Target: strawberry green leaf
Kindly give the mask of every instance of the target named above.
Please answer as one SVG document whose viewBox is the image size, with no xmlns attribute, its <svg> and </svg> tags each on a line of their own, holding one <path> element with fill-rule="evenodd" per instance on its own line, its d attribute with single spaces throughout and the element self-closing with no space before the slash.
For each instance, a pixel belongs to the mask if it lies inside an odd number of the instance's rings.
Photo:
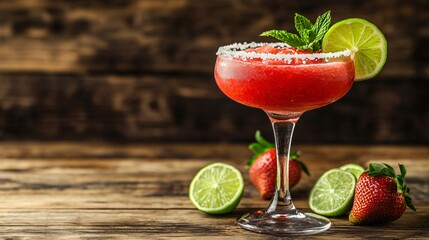
<svg viewBox="0 0 429 240">
<path fill-rule="evenodd" d="M 266 150 L 265 147 L 257 143 L 253 143 L 248 146 L 249 150 L 250 150 L 256 154 L 261 154 Z"/>
<path fill-rule="evenodd" d="M 403 191 L 407 196 L 410 192 L 410 188 L 408 186 L 404 186 L 403 189 Z"/>
<path fill-rule="evenodd" d="M 254 155 L 246 164 L 247 167 L 250 167 L 257 158 L 265 152 L 272 149 L 275 149 L 275 145 L 265 139 L 261 134 L 259 130 L 258 129 L 255 133 L 255 138 L 256 142 L 251 143 L 248 147 L 254 154 Z M 300 156 L 300 152 L 291 152 L 289 156 L 290 159 L 297 160 Z M 308 176 L 309 174 L 310 173 L 306 169 L 305 164 L 304 166 L 303 171 L 307 173 Z"/>
<path fill-rule="evenodd" d="M 396 176 L 394 169 L 390 166 L 386 164 L 380 163 L 370 163 L 369 167 L 370 171 L 368 175 L 372 177 L 381 175 L 390 177 L 395 178 Z"/>
<path fill-rule="evenodd" d="M 369 166 L 370 172 L 379 172 L 386 167 L 385 166 L 385 165 L 381 163 L 370 163 Z"/>
<path fill-rule="evenodd" d="M 258 143 L 264 147 L 267 148 L 274 148 L 275 146 L 275 145 L 271 143 L 264 138 L 262 136 L 259 130 L 257 130 L 255 134 L 255 138 L 257 143 Z"/>
<path fill-rule="evenodd" d="M 404 182 L 404 178 L 402 176 L 398 175 L 396 178 L 397 181 L 399 186 L 403 186 Z"/>
<path fill-rule="evenodd" d="M 258 155 L 254 155 L 248 162 L 247 160 L 246 167 L 250 167 L 257 158 L 258 157 L 260 156 Z"/>
<path fill-rule="evenodd" d="M 394 175 L 393 176 L 396 174 L 394 169 L 390 165 L 383 163 L 384 164 L 386 168 L 385 168 L 389 175 L 390 176 Z"/>
<path fill-rule="evenodd" d="M 291 160 L 295 160 L 299 159 L 300 155 L 301 155 L 299 151 L 297 152 L 291 152 L 290 154 L 290 158 Z"/>
<path fill-rule="evenodd" d="M 250 167 L 257 158 L 262 154 L 268 150 L 271 149 L 275 148 L 275 146 L 274 145 L 263 138 L 259 130 L 258 129 L 255 133 L 255 138 L 256 142 L 252 143 L 248 146 L 249 150 L 251 150 L 254 154 L 254 155 L 246 164 L 247 167 Z"/>
<path fill-rule="evenodd" d="M 368 168 L 370 172 L 374 172 L 375 170 L 375 169 L 373 164 L 369 164 Z"/>
<path fill-rule="evenodd" d="M 303 172 L 306 173 L 307 176 L 310 176 L 310 173 L 307 167 L 303 162 L 296 159 L 293 160 L 296 161 L 300 167 Z"/>
<path fill-rule="evenodd" d="M 407 172 L 407 171 L 404 165 L 402 164 L 398 164 L 400 169 L 401 175 L 402 177 L 406 177 L 405 176 Z"/>
<path fill-rule="evenodd" d="M 410 197 L 406 196 L 405 197 L 405 202 L 407 206 L 411 208 L 415 213 L 416 211 L 416 209 L 413 203 L 412 204 L 412 199 Z"/>
</svg>

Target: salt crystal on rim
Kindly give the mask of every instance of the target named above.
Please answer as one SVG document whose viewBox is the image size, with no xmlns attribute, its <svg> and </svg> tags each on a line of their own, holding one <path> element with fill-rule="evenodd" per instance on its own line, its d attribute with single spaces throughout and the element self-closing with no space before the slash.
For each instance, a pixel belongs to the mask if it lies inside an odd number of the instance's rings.
<svg viewBox="0 0 429 240">
<path fill-rule="evenodd" d="M 279 60 L 287 62 L 291 62 L 292 59 L 310 60 L 321 59 L 337 58 L 342 57 L 346 57 L 351 55 L 351 51 L 347 49 L 342 51 L 334 52 L 323 53 L 295 54 L 288 54 L 280 53 L 276 54 L 268 53 L 258 53 L 254 51 L 248 52 L 244 50 L 254 48 L 265 46 L 269 46 L 277 48 L 290 47 L 290 45 L 283 43 L 271 43 L 263 42 L 259 43 L 253 42 L 249 43 L 243 42 L 245 43 L 234 43 L 229 45 L 221 46 L 217 51 L 216 55 L 234 58 L 239 58 L 243 60 L 251 59 L 255 58 L 259 58 L 263 60 Z"/>
</svg>

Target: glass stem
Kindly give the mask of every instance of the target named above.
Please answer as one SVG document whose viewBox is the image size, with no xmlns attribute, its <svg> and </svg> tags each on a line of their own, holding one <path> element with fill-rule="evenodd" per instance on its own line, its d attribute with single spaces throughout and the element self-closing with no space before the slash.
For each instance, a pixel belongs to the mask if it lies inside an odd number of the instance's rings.
<svg viewBox="0 0 429 240">
<path fill-rule="evenodd" d="M 284 210 L 286 211 L 291 210 L 295 210 L 295 207 L 292 201 L 291 196 L 289 189 L 289 163 L 290 151 L 294 129 L 297 122 L 301 114 L 301 113 L 286 115 L 280 115 L 268 113 L 271 121 L 274 133 L 277 159 L 277 166 L 276 189 L 272 200 L 266 212 L 272 212 L 276 210 Z"/>
</svg>

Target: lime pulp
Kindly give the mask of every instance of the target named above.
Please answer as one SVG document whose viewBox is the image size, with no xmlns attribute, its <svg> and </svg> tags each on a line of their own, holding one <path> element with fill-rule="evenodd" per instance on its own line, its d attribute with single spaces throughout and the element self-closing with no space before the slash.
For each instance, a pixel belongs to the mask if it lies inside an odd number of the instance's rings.
<svg viewBox="0 0 429 240">
<path fill-rule="evenodd" d="M 211 214 L 222 214 L 230 212 L 236 208 L 240 201 L 244 191 L 244 181 L 241 172 L 233 166 L 223 163 L 212 163 L 201 169 L 195 176 L 191 182 L 189 189 L 189 197 L 194 206 L 200 211 Z"/>
<path fill-rule="evenodd" d="M 310 192 L 309 199 L 309 206 L 312 211 L 318 214 L 329 217 L 335 217 L 340 216 L 349 211 L 352 205 L 356 183 L 356 179 L 354 175 L 348 172 L 338 169 L 331 169 L 323 174 L 317 181 Z"/>
<path fill-rule="evenodd" d="M 334 52 L 349 49 L 352 53 L 352 57 L 355 64 L 355 81 L 366 80 L 374 77 L 382 70 L 387 58 L 387 42 L 382 32 L 373 24 L 366 20 L 358 18 L 350 18 L 338 22 L 332 26 L 325 35 L 322 41 L 322 48 L 323 52 Z"/>
<path fill-rule="evenodd" d="M 349 172 L 353 174 L 356 178 L 357 179 L 359 178 L 361 174 L 365 172 L 365 169 L 361 166 L 357 164 L 351 163 L 347 164 L 346 164 L 340 167 L 341 170 Z"/>
</svg>

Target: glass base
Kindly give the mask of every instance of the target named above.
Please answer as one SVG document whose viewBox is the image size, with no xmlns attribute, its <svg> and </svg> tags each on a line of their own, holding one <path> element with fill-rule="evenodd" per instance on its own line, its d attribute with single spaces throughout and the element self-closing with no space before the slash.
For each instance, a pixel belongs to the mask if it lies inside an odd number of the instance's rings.
<svg viewBox="0 0 429 240">
<path fill-rule="evenodd" d="M 306 235 L 319 233 L 328 230 L 332 224 L 327 218 L 311 213 L 303 213 L 295 208 L 291 210 L 277 210 L 273 212 L 258 211 L 251 213 L 247 213 L 237 219 L 237 224 L 243 228 L 255 232 L 276 235 L 284 235 L 288 234 L 292 235 Z"/>
</svg>

